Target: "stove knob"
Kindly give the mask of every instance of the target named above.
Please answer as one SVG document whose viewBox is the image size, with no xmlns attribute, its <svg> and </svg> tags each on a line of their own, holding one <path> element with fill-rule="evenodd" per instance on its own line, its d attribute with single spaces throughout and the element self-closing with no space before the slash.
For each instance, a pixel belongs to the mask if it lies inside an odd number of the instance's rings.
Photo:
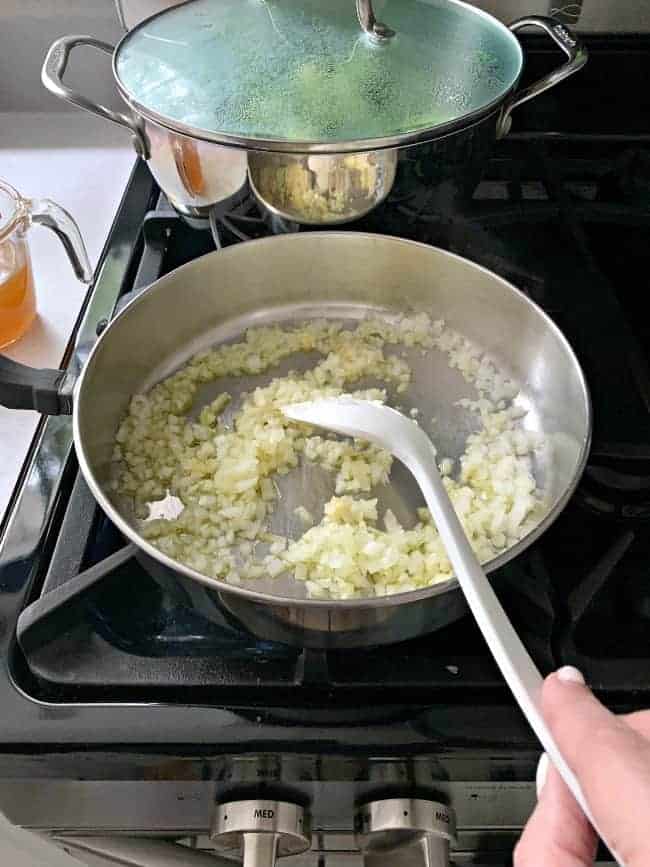
<svg viewBox="0 0 650 867">
<path fill-rule="evenodd" d="M 387 863 L 386 854 L 391 852 L 391 862 L 400 867 L 449 867 L 449 845 L 455 838 L 455 817 L 452 809 L 441 803 L 421 799 L 393 798 L 370 802 L 359 808 L 356 820 L 356 833 L 357 845 L 364 855 L 364 864 L 368 867 L 380 867 Z"/>
<path fill-rule="evenodd" d="M 299 854 L 309 848 L 311 843 L 307 817 L 301 807 L 292 803 L 268 800 L 244 800 L 218 804 L 210 836 L 217 849 L 225 853 L 240 854 L 243 861 L 243 867 L 273 867 L 277 857 Z"/>
</svg>

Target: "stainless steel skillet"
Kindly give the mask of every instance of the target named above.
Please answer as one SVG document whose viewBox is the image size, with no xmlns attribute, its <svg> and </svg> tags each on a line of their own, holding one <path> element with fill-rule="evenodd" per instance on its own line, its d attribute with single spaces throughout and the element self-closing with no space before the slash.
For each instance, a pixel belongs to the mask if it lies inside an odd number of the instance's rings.
<svg viewBox="0 0 650 867">
<path fill-rule="evenodd" d="M 29 373 L 0 358 L 0 401 L 9 406 L 33 406 L 52 411 L 73 411 L 76 449 L 84 475 L 100 505 L 147 562 L 148 568 L 182 583 L 196 603 L 214 611 L 225 609 L 260 637 L 310 646 L 353 647 L 403 640 L 442 627 L 465 611 L 461 590 L 454 579 L 425 590 L 388 597 L 343 601 L 308 600 L 303 584 L 290 578 L 252 580 L 237 586 L 219 582 L 165 556 L 140 536 L 133 513 L 115 503 L 108 485 L 113 438 L 132 394 L 170 373 L 199 350 L 236 337 L 249 327 L 271 322 L 294 322 L 321 316 L 354 321 L 371 313 L 391 317 L 401 312 L 426 311 L 435 319 L 441 318 L 489 352 L 503 369 L 522 383 L 518 401 L 528 411 L 521 424 L 544 433 L 548 447 L 539 454 L 534 471 L 548 498 L 548 513 L 536 529 L 485 567 L 491 572 L 519 554 L 547 528 L 566 503 L 583 470 L 590 440 L 590 403 L 583 374 L 571 347 L 550 319 L 522 293 L 492 273 L 455 255 L 407 240 L 354 233 L 307 233 L 254 241 L 205 256 L 161 278 L 124 309 L 102 334 L 75 386 L 72 400 L 66 376 L 40 372 L 39 388 L 34 392 Z M 405 407 L 417 406 L 424 426 L 435 416 L 435 440 L 440 454 L 457 459 L 476 420 L 472 412 L 456 405 L 459 398 L 474 394 L 441 352 L 422 356 L 415 351 L 408 356 L 414 372 L 412 388 L 398 400 Z M 330 477 L 308 464 L 282 480 L 283 499 L 273 529 L 293 536 L 304 531 L 292 512 L 301 503 L 316 514 L 333 491 Z M 382 505 L 390 506 L 405 524 L 412 519 L 421 497 L 405 471 L 395 466 L 390 486 L 376 492 Z M 220 380 L 206 387 L 199 400 L 206 402 L 222 389 L 238 395 L 283 370 L 313 364 L 314 359 L 293 357 L 264 377 Z"/>
</svg>

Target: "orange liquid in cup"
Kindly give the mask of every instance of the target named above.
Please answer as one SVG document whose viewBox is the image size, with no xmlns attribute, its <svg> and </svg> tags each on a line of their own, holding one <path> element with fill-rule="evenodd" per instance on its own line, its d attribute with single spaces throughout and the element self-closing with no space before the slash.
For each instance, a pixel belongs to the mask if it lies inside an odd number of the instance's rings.
<svg viewBox="0 0 650 867">
<path fill-rule="evenodd" d="M 36 313 L 36 303 L 33 277 L 30 258 L 25 242 L 15 237 L 0 243 L 0 348 L 7 346 L 21 337 L 31 325 Z"/>
</svg>

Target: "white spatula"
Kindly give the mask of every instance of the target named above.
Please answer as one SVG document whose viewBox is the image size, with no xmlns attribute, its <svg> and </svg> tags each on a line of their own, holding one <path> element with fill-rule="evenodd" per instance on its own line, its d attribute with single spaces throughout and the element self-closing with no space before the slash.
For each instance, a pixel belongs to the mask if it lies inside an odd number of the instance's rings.
<svg viewBox="0 0 650 867">
<path fill-rule="evenodd" d="M 419 485 L 444 545 L 454 571 L 477 623 L 508 685 L 536 735 L 594 829 L 599 833 L 577 778 L 566 762 L 545 722 L 541 708 L 542 677 L 536 667 L 502 607 L 473 551 L 444 487 L 436 464 L 434 447 L 425 432 L 409 418 L 386 406 L 352 398 L 336 398 L 293 404 L 283 408 L 284 414 L 289 418 L 376 443 L 396 456 L 412 473 Z M 619 865 L 624 866 L 623 861 L 609 848 Z"/>
</svg>

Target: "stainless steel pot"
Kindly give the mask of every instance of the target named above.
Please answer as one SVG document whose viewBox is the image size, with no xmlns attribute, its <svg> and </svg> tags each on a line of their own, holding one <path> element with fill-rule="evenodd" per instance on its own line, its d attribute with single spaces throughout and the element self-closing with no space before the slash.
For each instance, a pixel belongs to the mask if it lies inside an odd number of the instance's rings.
<svg viewBox="0 0 650 867">
<path fill-rule="evenodd" d="M 100 336 L 73 391 L 73 379 L 64 371 L 32 371 L 0 356 L 0 404 L 52 413 L 73 412 L 75 447 L 84 476 L 103 510 L 135 547 L 108 558 L 112 568 L 137 551 L 155 577 L 187 595 L 207 616 L 222 619 L 224 610 L 261 638 L 315 647 L 351 647 L 394 642 L 429 632 L 454 620 L 466 610 L 463 597 L 455 578 L 427 589 L 386 597 L 337 601 L 307 599 L 304 584 L 289 577 L 251 580 L 236 586 L 206 576 L 165 555 L 140 536 L 136 516 L 115 503 L 108 479 L 115 434 L 133 393 L 162 378 L 202 348 L 234 337 L 249 325 L 323 317 L 354 319 L 403 311 L 425 311 L 448 322 L 486 350 L 520 382 L 529 425 L 544 432 L 548 448 L 537 458 L 536 475 L 546 492 L 549 510 L 542 522 L 521 541 L 485 566 L 491 572 L 522 552 L 558 516 L 582 474 L 590 440 L 590 404 L 584 377 L 572 350 L 553 322 L 523 294 L 493 273 L 455 255 L 411 241 L 356 233 L 305 233 L 253 241 L 202 257 L 161 278 L 130 303 Z M 446 358 L 422 357 L 416 352 L 410 362 L 414 370 L 414 385 L 403 401 L 420 407 L 423 419 L 437 416 L 436 441 L 442 454 L 457 457 L 464 451 L 466 434 L 475 423 L 471 411 L 456 404 L 466 394 L 463 378 L 449 367 Z M 302 503 L 315 512 L 331 494 L 321 474 L 306 464 L 297 476 L 288 476 L 274 531 L 289 535 L 302 531 L 292 509 Z M 418 489 L 407 473 L 394 469 L 390 486 L 380 493 L 380 504 L 409 519 L 421 501 Z M 105 563 L 74 580 L 79 593 L 108 571 Z M 259 380 L 245 377 L 234 383 L 235 391 L 249 391 Z M 35 603 L 38 611 L 60 603 L 54 593 Z M 292 368 L 310 364 L 308 359 L 291 357 Z"/>
<path fill-rule="evenodd" d="M 369 212 L 389 194 L 396 177 L 409 176 L 409 165 L 416 163 L 427 166 L 422 182 L 435 192 L 434 206 L 444 210 L 454 198 L 468 194 L 477 182 L 494 141 L 509 132 L 512 110 L 578 71 L 587 60 L 587 49 L 565 26 L 550 18 L 530 15 L 509 25 L 513 33 L 530 26 L 543 30 L 567 55 L 567 62 L 525 89 L 516 90 L 517 80 L 499 100 L 478 111 L 472 111 L 453 122 L 407 134 L 346 142 L 325 142 L 259 141 L 234 135 L 207 132 L 181 124 L 175 124 L 138 102 L 121 84 L 114 65 L 114 76 L 128 110 L 124 113 L 115 112 L 65 85 L 63 78 L 71 50 L 83 44 L 114 55 L 115 47 L 87 36 L 67 36 L 53 43 L 43 63 L 42 78 L 45 87 L 58 97 L 129 129 L 137 153 L 147 160 L 152 173 L 176 210 L 188 216 L 205 216 L 214 204 L 226 205 L 242 193 L 248 178 L 253 192 L 267 209 L 288 220 L 309 225 L 331 225 L 352 221 Z M 472 14 L 487 15 L 475 9 Z"/>
</svg>

